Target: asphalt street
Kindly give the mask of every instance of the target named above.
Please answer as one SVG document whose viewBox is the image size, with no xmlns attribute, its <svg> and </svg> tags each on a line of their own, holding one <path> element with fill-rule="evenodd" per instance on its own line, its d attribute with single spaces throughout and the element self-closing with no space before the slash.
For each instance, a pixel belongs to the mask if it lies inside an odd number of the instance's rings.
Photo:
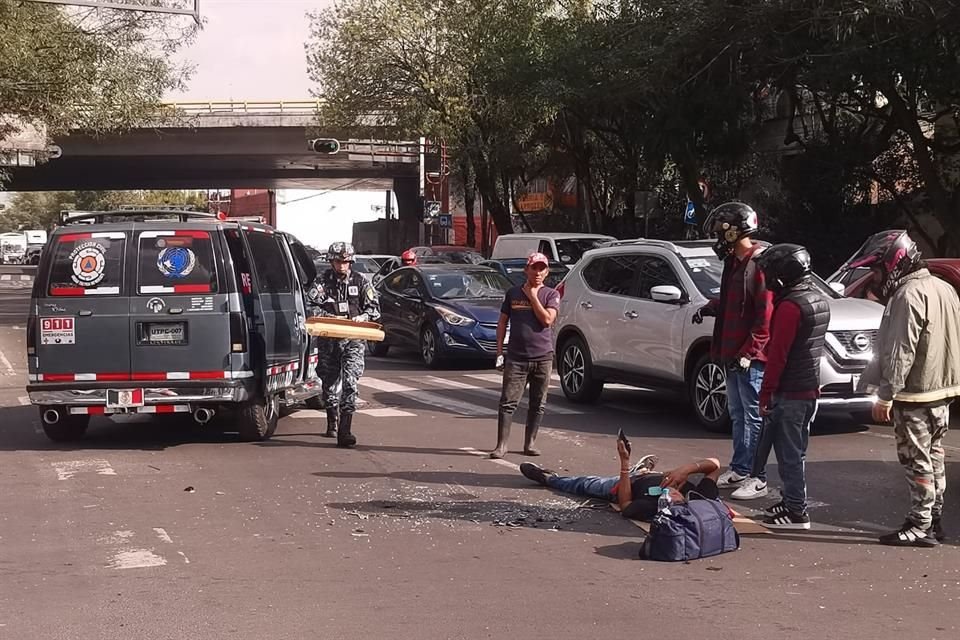
<svg viewBox="0 0 960 640">
<path fill-rule="evenodd" d="M 874 536 L 900 525 L 907 506 L 907 491 L 889 427 L 856 425 L 846 417 L 820 418 L 809 448 L 808 473 L 813 531 L 745 536 L 738 552 L 682 565 L 638 560 L 642 530 L 607 508 L 538 488 L 519 474 L 523 406 L 518 415 L 507 460 L 493 462 L 481 455 L 494 446 L 498 376 L 494 370 L 453 368 L 428 372 L 409 355 L 370 360 L 360 388 L 364 405 L 353 426 L 361 444 L 353 451 L 338 450 L 324 437 L 321 414 L 305 410 L 285 417 L 268 443 L 240 443 L 229 433 L 195 426 L 187 419 L 96 418 L 84 442 L 69 446 L 50 443 L 41 432 L 36 408 L 26 405 L 24 340 L 29 278 L 0 269 L 0 639 L 389 638 L 393 639 L 699 637 L 760 638 L 960 638 L 960 527 L 957 493 L 948 493 L 945 523 L 952 540 L 933 551 L 877 546 Z M 616 474 L 615 433 L 622 426 L 638 452 L 657 453 L 662 469 L 706 455 L 729 459 L 729 440 L 700 430 L 679 398 L 625 387 L 610 388 L 594 408 L 567 403 L 555 381 L 540 443 L 543 465 L 575 473 Z M 947 439 L 948 481 L 960 483 L 960 440 L 954 431 Z M 777 500 L 733 505 L 748 514 Z"/>
</svg>

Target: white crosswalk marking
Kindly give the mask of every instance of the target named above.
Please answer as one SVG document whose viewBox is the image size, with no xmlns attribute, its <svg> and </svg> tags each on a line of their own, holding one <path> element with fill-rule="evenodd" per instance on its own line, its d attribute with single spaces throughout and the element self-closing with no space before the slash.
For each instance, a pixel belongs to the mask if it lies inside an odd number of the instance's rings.
<svg viewBox="0 0 960 640">
<path fill-rule="evenodd" d="M 477 386 L 458 382 L 448 379 L 433 376 L 429 376 L 427 380 L 434 384 L 450 388 L 467 390 L 499 400 L 500 392 L 492 389 Z M 547 407 L 547 412 L 562 415 L 583 415 L 583 411 L 550 404 L 548 400 Z M 521 401 L 521 406 L 527 406 L 527 401 L 525 399 Z"/>
<path fill-rule="evenodd" d="M 477 417 L 497 415 L 496 407 L 488 407 L 452 399 L 447 396 L 372 377 L 363 377 L 359 380 L 361 385 L 378 391 L 396 394 L 429 406 L 433 406 L 466 416 Z"/>
<path fill-rule="evenodd" d="M 11 274 L 3 274 L 1 275 L 0 276 L 0 281 L 9 281 L 13 278 Z"/>
</svg>

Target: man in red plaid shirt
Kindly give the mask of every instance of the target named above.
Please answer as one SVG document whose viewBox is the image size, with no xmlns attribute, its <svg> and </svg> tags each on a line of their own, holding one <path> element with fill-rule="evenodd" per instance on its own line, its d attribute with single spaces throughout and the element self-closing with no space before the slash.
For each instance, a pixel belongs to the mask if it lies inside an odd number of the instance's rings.
<svg viewBox="0 0 960 640">
<path fill-rule="evenodd" d="M 712 300 L 695 314 L 693 321 L 698 324 L 707 315 L 716 316 L 711 347 L 711 357 L 726 369 L 727 401 L 733 431 L 733 455 L 728 468 L 717 480 L 720 488 L 741 487 L 747 480 L 751 482 L 750 499 L 767 495 L 766 477 L 750 478 L 754 455 L 762 423 L 759 404 L 759 393 L 762 381 L 773 306 L 772 295 L 766 288 L 763 274 L 752 259 L 763 249 L 749 237 L 758 230 L 758 216 L 750 206 L 736 201 L 718 206 L 713 210 L 704 225 L 705 232 L 717 238 L 713 249 L 724 263 L 719 299 Z"/>
</svg>

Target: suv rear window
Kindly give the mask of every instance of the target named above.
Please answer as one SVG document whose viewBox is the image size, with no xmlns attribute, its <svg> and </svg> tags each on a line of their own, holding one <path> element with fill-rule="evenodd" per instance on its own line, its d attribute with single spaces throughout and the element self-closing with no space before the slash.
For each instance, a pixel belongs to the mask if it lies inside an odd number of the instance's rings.
<svg viewBox="0 0 960 640">
<path fill-rule="evenodd" d="M 49 283 L 49 296 L 115 295 L 119 295 L 122 285 L 125 248 L 125 234 L 121 232 L 104 232 L 102 233 L 75 233 L 59 235 L 56 239 L 56 245 L 51 267 Z"/>
<path fill-rule="evenodd" d="M 211 235 L 206 231 L 179 230 L 175 231 L 145 231 L 139 235 L 138 274 L 138 293 L 144 295 L 163 293 L 185 294 L 198 293 L 215 293 L 217 289 L 217 277 Z"/>
</svg>

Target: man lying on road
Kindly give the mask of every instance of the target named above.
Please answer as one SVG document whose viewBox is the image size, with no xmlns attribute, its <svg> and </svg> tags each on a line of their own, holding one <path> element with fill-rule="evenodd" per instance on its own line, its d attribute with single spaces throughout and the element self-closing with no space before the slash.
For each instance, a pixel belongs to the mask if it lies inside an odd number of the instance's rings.
<svg viewBox="0 0 960 640">
<path fill-rule="evenodd" d="M 532 463 L 522 463 L 519 470 L 526 477 L 544 486 L 563 492 L 617 503 L 624 517 L 637 520 L 651 521 L 657 510 L 658 495 L 650 495 L 648 489 L 655 487 L 670 487 L 672 501 L 677 502 L 700 498 L 713 499 L 720 498 L 717 483 L 720 467 L 718 459 L 708 458 L 686 464 L 664 473 L 653 471 L 658 459 L 653 455 L 645 455 L 634 465 L 630 466 L 630 453 L 618 438 L 617 443 L 620 462 L 620 476 L 601 477 L 597 476 L 560 476 L 555 472 Z M 703 474 L 698 482 L 691 481 L 689 477 L 696 474 Z"/>
</svg>

